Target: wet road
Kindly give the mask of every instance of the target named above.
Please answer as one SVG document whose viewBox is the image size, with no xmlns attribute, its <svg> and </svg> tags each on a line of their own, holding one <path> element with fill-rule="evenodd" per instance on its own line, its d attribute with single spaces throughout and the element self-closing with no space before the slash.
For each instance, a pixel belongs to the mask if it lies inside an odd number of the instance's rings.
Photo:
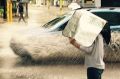
<svg viewBox="0 0 120 79">
<path fill-rule="evenodd" d="M 15 57 L 0 57 L 0 79 L 74 79 L 72 78 L 78 79 L 79 74 L 81 74 L 81 77 L 82 75 L 83 76 L 82 79 L 85 79 L 83 75 L 81 73 L 81 70 L 79 69 L 84 68 L 80 66 L 64 65 L 40 65 L 34 64 L 30 65 L 26 64 L 21 64 L 22 60 L 21 62 L 20 59 Z M 73 73 L 74 71 L 74 75 Z"/>
<path fill-rule="evenodd" d="M 61 64 L 56 65 L 56 64 L 51 65 L 39 64 L 40 63 L 36 64 L 23 64 L 19 57 L 15 57 L 7 56 L 1 57 L 0 55 L 0 79 L 87 79 L 86 76 L 86 68 L 82 65 L 71 65 L 73 64 L 69 65 L 65 65 Z M 103 75 L 103 79 L 120 79 L 120 74 L 119 69 L 120 71 L 120 66 L 119 64 L 115 65 L 116 64 L 110 64 L 112 65 L 107 65 L 106 69 Z"/>
<path fill-rule="evenodd" d="M 18 24 L 19 23 L 17 23 L 10 25 L 1 26 L 0 29 L 0 79 L 87 79 L 86 76 L 86 69 L 83 65 L 77 64 L 75 65 L 71 64 L 67 65 L 63 64 L 45 64 L 39 64 L 41 63 L 33 64 L 34 63 L 28 64 L 27 62 L 25 63 L 16 55 L 14 53 L 10 48 L 9 45 L 10 38 L 12 37 L 12 34 L 14 34 L 16 30 L 21 29 L 27 28 L 29 25 L 29 27 L 34 25 L 35 26 L 39 26 L 40 24 L 36 24 L 43 18 L 39 18 L 36 20 L 34 20 L 38 17 L 34 17 L 34 19 L 30 20 L 28 20 L 29 23 L 32 22 L 33 24 L 27 24 L 27 25 L 21 22 L 18 26 Z M 103 75 L 103 79 L 120 79 L 120 64 L 116 64 L 112 63 L 108 65 L 106 65 L 106 69 L 104 74 Z M 41 25 L 42 24 L 47 20 L 42 20 Z M 32 14 L 37 13 L 33 11 L 32 10 L 30 11 L 35 13 L 30 13 Z M 54 17 L 55 16 L 51 16 L 49 19 Z M 30 16 L 31 19 L 34 16 Z M 23 26 L 28 26 L 26 27 L 21 27 Z M 37 12 L 40 13 L 42 12 Z M 37 7 L 36 9 L 38 9 Z M 17 26 L 15 26 L 16 24 Z"/>
</svg>

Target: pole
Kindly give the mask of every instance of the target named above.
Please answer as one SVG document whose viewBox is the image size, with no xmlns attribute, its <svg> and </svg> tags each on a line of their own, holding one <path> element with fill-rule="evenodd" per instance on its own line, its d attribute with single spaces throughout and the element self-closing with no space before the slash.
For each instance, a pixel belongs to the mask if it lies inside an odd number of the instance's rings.
<svg viewBox="0 0 120 79">
<path fill-rule="evenodd" d="M 7 22 L 10 22 L 10 16 L 9 18 L 10 13 L 9 15 L 10 11 L 9 6 L 9 1 L 7 0 Z"/>
<path fill-rule="evenodd" d="M 12 1 L 10 0 L 10 21 L 11 23 L 13 18 L 12 17 Z"/>
<path fill-rule="evenodd" d="M 12 22 L 12 1 L 11 0 L 7 0 L 7 20 L 8 22 Z"/>
<path fill-rule="evenodd" d="M 28 3 L 26 3 L 26 16 L 28 19 Z"/>
<path fill-rule="evenodd" d="M 63 4 L 63 0 L 60 0 L 60 14 L 62 14 Z"/>
<path fill-rule="evenodd" d="M 47 6 L 49 10 L 50 8 L 50 0 L 47 0 Z"/>
</svg>

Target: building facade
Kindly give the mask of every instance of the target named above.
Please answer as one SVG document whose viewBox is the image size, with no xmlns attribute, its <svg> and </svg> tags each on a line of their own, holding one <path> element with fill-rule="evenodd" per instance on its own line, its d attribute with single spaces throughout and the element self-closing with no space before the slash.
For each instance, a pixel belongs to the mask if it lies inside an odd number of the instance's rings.
<svg viewBox="0 0 120 79">
<path fill-rule="evenodd" d="M 63 0 L 63 6 L 65 6 L 69 5 L 72 1 L 76 1 L 80 6 L 85 7 L 98 7 L 96 8 L 103 7 L 120 7 L 120 0 Z M 37 5 L 46 5 L 48 0 L 39 0 L 35 0 Z M 54 5 L 55 6 L 60 4 L 60 0 L 49 0 L 50 1 L 50 5 Z"/>
<path fill-rule="evenodd" d="M 83 7 L 90 7 L 101 6 L 101 0 L 74 0 L 75 1 Z M 47 0 L 35 0 L 37 6 L 38 5 L 46 5 L 47 4 Z M 60 0 L 48 0 L 50 1 L 50 5 L 52 5 L 56 6 L 60 4 Z M 63 6 L 68 6 L 73 0 L 63 0 Z M 96 4 L 98 5 L 95 5 Z"/>
<path fill-rule="evenodd" d="M 34 3 L 35 1 L 36 5 L 47 5 L 47 1 L 50 1 L 50 5 L 55 6 L 56 6 L 60 4 L 60 0 L 35 0 Z M 70 2 L 71 3 L 72 0 L 63 0 L 63 6 L 67 6 Z"/>
</svg>

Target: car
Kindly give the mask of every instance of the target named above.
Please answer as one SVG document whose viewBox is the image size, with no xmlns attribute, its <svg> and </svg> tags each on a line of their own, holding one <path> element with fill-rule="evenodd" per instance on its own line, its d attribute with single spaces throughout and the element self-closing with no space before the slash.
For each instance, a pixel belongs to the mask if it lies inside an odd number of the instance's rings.
<svg viewBox="0 0 120 79">
<path fill-rule="evenodd" d="M 22 30 L 16 33 L 12 38 L 10 42 L 10 46 L 14 52 L 16 54 L 22 58 L 23 59 L 31 59 L 35 61 L 40 60 L 45 60 L 49 61 L 54 60 L 54 61 L 59 60 L 67 60 L 67 62 L 77 61 L 78 62 L 76 63 L 81 62 L 81 58 L 84 58 L 83 53 L 80 53 L 80 50 L 79 50 L 73 46 L 69 43 L 69 39 L 68 38 L 63 36 L 62 33 L 62 29 L 63 31 L 68 22 L 71 18 L 75 11 L 76 10 L 73 10 L 54 19 L 43 25 L 41 29 L 41 27 L 34 27 L 36 28 Z M 105 61 L 115 62 L 119 62 L 120 60 L 120 40 L 120 35 L 119 37 L 120 31 L 120 9 L 118 8 L 89 8 L 85 9 L 100 17 L 108 21 L 110 25 L 110 28 L 112 33 L 112 37 L 110 45 L 105 47 Z M 75 63 L 77 62 L 72 62 Z"/>
</svg>

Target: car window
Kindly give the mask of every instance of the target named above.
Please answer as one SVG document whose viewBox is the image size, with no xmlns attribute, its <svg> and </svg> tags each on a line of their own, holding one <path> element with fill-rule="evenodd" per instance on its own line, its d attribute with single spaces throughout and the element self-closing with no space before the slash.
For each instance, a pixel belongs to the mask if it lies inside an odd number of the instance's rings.
<svg viewBox="0 0 120 79">
<path fill-rule="evenodd" d="M 115 28 L 111 30 L 112 32 L 116 31 L 120 32 L 120 28 Z"/>
<path fill-rule="evenodd" d="M 62 16 L 58 17 L 52 20 L 44 25 L 42 26 L 46 28 L 51 28 L 51 27 L 59 22 L 65 18 L 67 16 Z"/>
<path fill-rule="evenodd" d="M 67 25 L 68 21 L 66 22 L 60 26 L 57 30 L 60 31 L 64 30 L 65 26 Z"/>
<path fill-rule="evenodd" d="M 120 33 L 120 26 L 112 26 L 110 27 L 112 32 L 115 31 L 119 31 Z"/>
<path fill-rule="evenodd" d="M 108 21 L 111 27 L 112 26 L 120 25 L 120 12 L 93 12 L 94 14 Z"/>
</svg>

